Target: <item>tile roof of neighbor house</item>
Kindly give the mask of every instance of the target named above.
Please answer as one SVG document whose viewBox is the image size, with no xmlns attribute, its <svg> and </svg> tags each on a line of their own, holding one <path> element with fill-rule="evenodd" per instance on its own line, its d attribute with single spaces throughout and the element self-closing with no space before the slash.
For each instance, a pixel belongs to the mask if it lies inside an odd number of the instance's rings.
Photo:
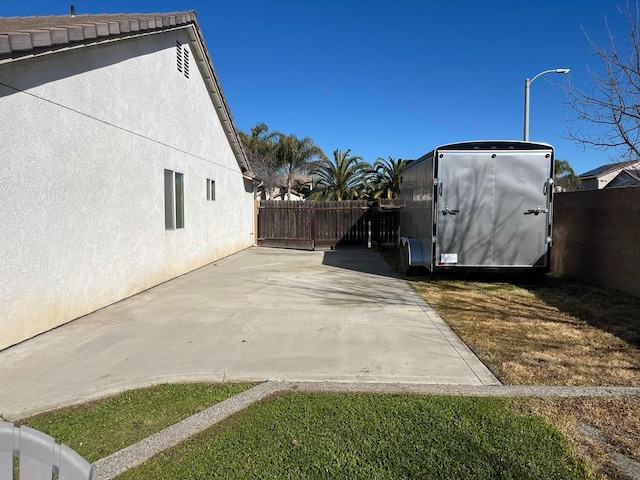
<svg viewBox="0 0 640 480">
<path fill-rule="evenodd" d="M 193 27 L 189 34 L 190 41 L 195 47 L 192 52 L 200 68 L 208 90 L 236 159 L 244 175 L 250 178 L 254 176 L 240 140 L 227 103 L 220 85 L 194 11 L 144 14 L 93 14 L 21 17 L 0 17 L 0 64 L 9 62 L 22 58 L 36 56 L 43 53 L 53 53 L 73 47 L 98 43 L 102 41 L 129 37 L 179 28 Z"/>
<path fill-rule="evenodd" d="M 621 169 L 627 166 L 634 164 L 638 162 L 638 160 L 631 160 L 629 161 L 620 162 L 614 163 L 609 163 L 598 167 L 594 169 L 579 175 L 579 178 L 583 179 L 593 177 L 601 176 L 616 170 Z"/>
</svg>

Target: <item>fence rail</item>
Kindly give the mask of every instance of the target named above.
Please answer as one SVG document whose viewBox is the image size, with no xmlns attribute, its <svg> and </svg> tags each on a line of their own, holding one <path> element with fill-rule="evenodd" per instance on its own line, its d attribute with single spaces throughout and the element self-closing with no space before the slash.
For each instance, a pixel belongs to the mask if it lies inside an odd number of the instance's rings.
<svg viewBox="0 0 640 480">
<path fill-rule="evenodd" d="M 373 203 L 365 201 L 309 201 L 305 202 L 262 200 L 258 204 L 258 245 L 312 249 L 321 248 L 334 248 L 344 245 L 367 245 L 379 248 L 397 243 L 398 217 L 399 204 L 397 200 L 381 200 Z"/>
</svg>

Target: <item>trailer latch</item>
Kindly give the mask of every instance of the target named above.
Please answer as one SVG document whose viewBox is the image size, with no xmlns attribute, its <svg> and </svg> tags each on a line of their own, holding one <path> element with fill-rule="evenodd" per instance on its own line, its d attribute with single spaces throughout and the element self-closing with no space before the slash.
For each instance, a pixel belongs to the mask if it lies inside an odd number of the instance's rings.
<svg viewBox="0 0 640 480">
<path fill-rule="evenodd" d="M 447 205 L 444 210 L 439 211 L 444 215 L 450 214 L 452 215 L 456 215 L 460 212 L 459 211 L 458 209 L 449 209 L 449 207 Z"/>
<path fill-rule="evenodd" d="M 537 216 L 538 215 L 541 213 L 548 213 L 548 209 L 543 209 L 539 206 L 538 205 L 536 209 L 530 209 L 523 213 L 526 215 L 533 214 Z"/>
</svg>

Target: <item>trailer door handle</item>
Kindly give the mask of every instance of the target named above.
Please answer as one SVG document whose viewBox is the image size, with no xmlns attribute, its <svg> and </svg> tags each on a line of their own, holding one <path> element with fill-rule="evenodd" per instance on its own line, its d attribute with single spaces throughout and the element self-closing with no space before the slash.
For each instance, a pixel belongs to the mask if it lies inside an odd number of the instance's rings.
<svg viewBox="0 0 640 480">
<path fill-rule="evenodd" d="M 548 209 L 543 209 L 539 206 L 538 205 L 536 209 L 530 209 L 525 212 L 524 211 L 524 215 L 528 215 L 532 214 L 537 216 L 538 215 L 541 213 L 548 213 Z"/>
<path fill-rule="evenodd" d="M 444 209 L 440 211 L 443 215 L 449 215 L 447 214 L 456 215 L 460 212 L 459 211 L 458 209 L 449 209 L 448 206 Z"/>
</svg>

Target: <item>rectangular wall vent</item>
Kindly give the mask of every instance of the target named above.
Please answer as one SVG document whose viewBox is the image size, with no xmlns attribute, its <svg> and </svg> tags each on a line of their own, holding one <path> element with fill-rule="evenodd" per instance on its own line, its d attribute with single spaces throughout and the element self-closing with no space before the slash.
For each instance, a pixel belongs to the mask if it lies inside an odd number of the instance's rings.
<svg viewBox="0 0 640 480">
<path fill-rule="evenodd" d="M 184 74 L 186 78 L 189 78 L 189 50 L 188 50 L 185 45 L 183 52 L 183 58 Z"/>
<path fill-rule="evenodd" d="M 177 70 L 181 73 L 183 72 L 183 68 L 182 49 L 182 45 L 178 42 L 176 42 L 176 52 Z"/>
</svg>

